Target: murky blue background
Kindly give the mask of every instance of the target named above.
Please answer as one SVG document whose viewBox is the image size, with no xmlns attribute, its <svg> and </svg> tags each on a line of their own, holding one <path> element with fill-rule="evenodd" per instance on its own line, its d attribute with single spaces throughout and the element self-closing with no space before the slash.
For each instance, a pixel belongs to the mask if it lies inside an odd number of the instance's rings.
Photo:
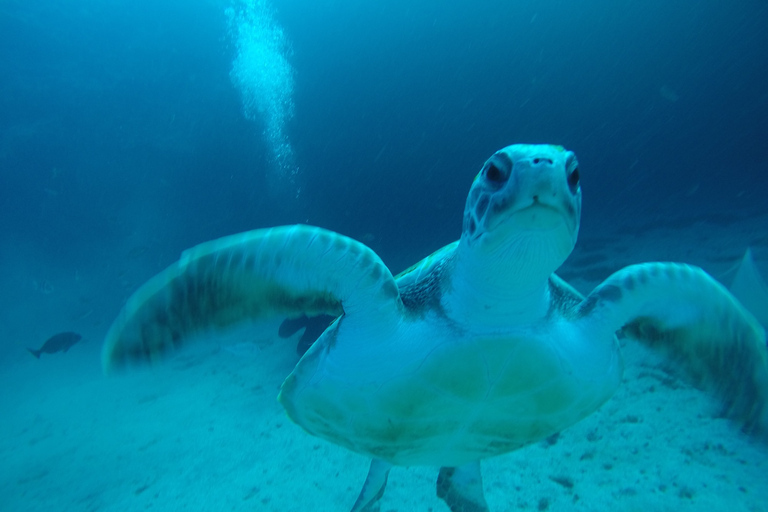
<svg viewBox="0 0 768 512">
<path fill-rule="evenodd" d="M 459 235 L 464 198 L 474 175 L 492 152 L 514 142 L 552 142 L 576 151 L 581 161 L 585 201 L 583 225 L 602 232 L 683 218 L 748 216 L 766 210 L 768 109 L 768 5 L 762 1 L 727 2 L 691 0 L 493 1 L 316 1 L 28 0 L 2 2 L 0 17 L 0 242 L 6 258 L 24 253 L 56 268 L 85 267 L 141 258 L 146 277 L 173 261 L 182 249 L 210 238 L 267 225 L 307 222 L 339 231 L 369 243 L 397 271 Z"/>
</svg>

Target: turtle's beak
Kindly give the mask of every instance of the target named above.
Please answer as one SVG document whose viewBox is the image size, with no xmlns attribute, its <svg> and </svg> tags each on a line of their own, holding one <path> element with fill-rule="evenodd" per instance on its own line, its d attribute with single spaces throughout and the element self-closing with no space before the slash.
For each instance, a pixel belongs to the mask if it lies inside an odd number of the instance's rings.
<svg viewBox="0 0 768 512">
<path fill-rule="evenodd" d="M 571 230 L 577 229 L 573 210 L 558 202 L 548 203 L 535 197 L 527 204 L 520 204 L 490 220 L 489 230 L 497 229 L 501 224 L 513 223 L 517 229 L 528 230 L 546 230 L 555 229 L 564 224 Z"/>
</svg>

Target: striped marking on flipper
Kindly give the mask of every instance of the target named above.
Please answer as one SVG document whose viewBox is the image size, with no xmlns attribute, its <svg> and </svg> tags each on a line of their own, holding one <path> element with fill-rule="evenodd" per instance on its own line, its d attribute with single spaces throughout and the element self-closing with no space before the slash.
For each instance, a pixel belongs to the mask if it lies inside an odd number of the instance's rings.
<svg viewBox="0 0 768 512">
<path fill-rule="evenodd" d="M 182 345 L 199 333 L 278 315 L 289 317 L 303 314 L 374 314 L 383 319 L 389 314 L 399 314 L 399 292 L 390 271 L 373 251 L 363 244 L 333 232 L 312 226 L 296 225 L 251 231 L 204 243 L 184 252 L 178 261 L 140 287 L 129 299 L 108 332 L 102 355 L 104 369 L 108 371 L 131 362 L 153 362 L 170 350 Z"/>
<path fill-rule="evenodd" d="M 768 428 L 768 354 L 765 331 L 759 323 L 727 289 L 698 267 L 672 263 L 648 263 L 628 267 L 617 272 L 596 288 L 577 309 L 577 315 L 592 326 L 612 331 L 620 330 L 629 337 L 637 340 L 678 364 L 694 385 L 713 392 L 721 399 L 724 415 L 741 420 L 746 430 L 756 431 Z"/>
</svg>

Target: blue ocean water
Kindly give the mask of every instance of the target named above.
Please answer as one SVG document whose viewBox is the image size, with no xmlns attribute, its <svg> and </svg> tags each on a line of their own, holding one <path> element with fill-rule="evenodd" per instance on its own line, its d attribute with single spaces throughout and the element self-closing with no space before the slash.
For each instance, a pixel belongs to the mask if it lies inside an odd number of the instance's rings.
<svg viewBox="0 0 768 512">
<path fill-rule="evenodd" d="M 3 239 L 24 239 L 55 265 L 104 258 L 96 249 L 118 243 L 136 219 L 135 210 L 159 210 L 147 230 L 162 234 L 172 252 L 209 238 L 257 226 L 307 221 L 353 235 L 374 234 L 384 258 L 410 250 L 419 255 L 457 237 L 465 194 L 474 175 L 491 152 L 513 142 L 553 142 L 577 151 L 584 169 L 585 224 L 611 219 L 664 221 L 658 213 L 765 210 L 764 136 L 768 129 L 765 3 L 592 1 L 389 2 L 373 5 L 341 1 L 218 2 L 216 1 L 4 2 L 0 19 L 2 104 L 1 226 Z M 293 182 L 275 195 L 263 192 L 274 175 Z"/>
<path fill-rule="evenodd" d="M 60 331 L 76 330 L 92 341 L 86 350 L 94 353 L 128 294 L 194 244 L 257 227 L 301 223 L 326 227 L 368 243 L 396 273 L 460 235 L 465 195 L 484 161 L 497 149 L 516 142 L 559 143 L 580 156 L 584 192 L 583 249 L 620 233 L 630 238 L 656 228 L 682 229 L 703 222 L 722 227 L 768 214 L 768 160 L 765 155 L 768 123 L 768 5 L 764 1 L 638 0 L 395 0 L 386 2 L 281 0 L 7 0 L 0 3 L 0 303 L 0 353 L 12 366 L 18 353 Z M 715 263 L 730 264 L 751 244 L 766 262 L 768 229 L 764 226 L 739 236 L 739 243 L 708 240 Z M 683 254 L 702 264 L 690 246 Z"/>
</svg>

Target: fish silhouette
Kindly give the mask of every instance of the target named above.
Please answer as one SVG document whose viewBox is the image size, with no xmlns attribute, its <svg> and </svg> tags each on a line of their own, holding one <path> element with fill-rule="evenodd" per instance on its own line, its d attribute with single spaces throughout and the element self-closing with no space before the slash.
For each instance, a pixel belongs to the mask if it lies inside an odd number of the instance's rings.
<svg viewBox="0 0 768 512">
<path fill-rule="evenodd" d="M 74 332 L 63 332 L 54 335 L 50 338 L 37 350 L 31 349 L 27 350 L 39 360 L 41 353 L 47 353 L 52 354 L 58 352 L 67 352 L 70 348 L 81 340 L 82 336 Z"/>
<path fill-rule="evenodd" d="M 286 319 L 279 328 L 278 336 L 282 338 L 289 338 L 303 328 L 305 328 L 297 347 L 297 352 L 301 357 L 309 348 L 329 326 L 336 317 L 322 314 L 311 317 L 304 315 L 300 317 L 292 319 Z"/>
</svg>

